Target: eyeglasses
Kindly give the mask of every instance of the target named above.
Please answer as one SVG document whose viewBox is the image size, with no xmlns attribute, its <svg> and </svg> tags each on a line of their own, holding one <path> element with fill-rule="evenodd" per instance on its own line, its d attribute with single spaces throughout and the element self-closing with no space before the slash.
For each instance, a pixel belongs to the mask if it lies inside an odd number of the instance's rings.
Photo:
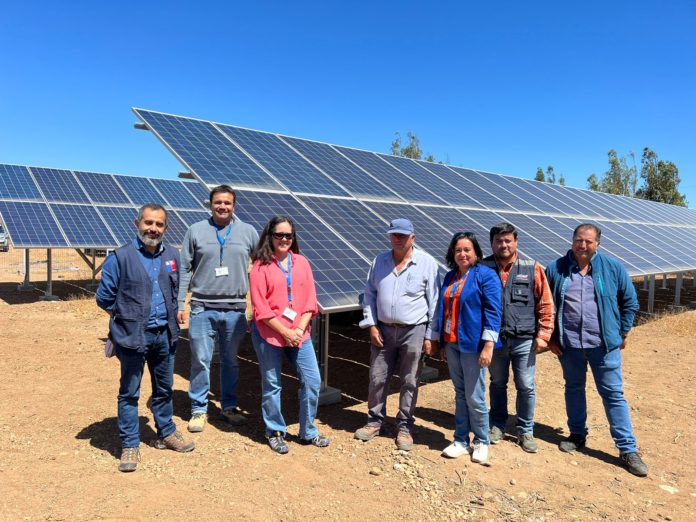
<svg viewBox="0 0 696 522">
<path fill-rule="evenodd" d="M 294 233 L 285 233 L 276 232 L 272 233 L 273 238 L 279 240 L 283 239 L 288 240 L 292 240 L 294 237 Z"/>
</svg>

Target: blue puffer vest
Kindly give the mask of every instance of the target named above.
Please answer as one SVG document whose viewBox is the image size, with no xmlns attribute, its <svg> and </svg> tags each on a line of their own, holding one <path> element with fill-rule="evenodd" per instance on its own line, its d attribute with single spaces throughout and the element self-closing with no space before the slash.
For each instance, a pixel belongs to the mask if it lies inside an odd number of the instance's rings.
<svg viewBox="0 0 696 522">
<path fill-rule="evenodd" d="M 112 342 L 120 347 L 142 351 L 145 347 L 145 332 L 149 318 L 153 285 L 147 274 L 137 251 L 132 243 L 119 248 L 114 252 L 118 261 L 120 274 L 118 290 L 110 323 L 110 334 Z M 167 319 L 171 343 L 177 342 L 179 329 L 176 317 L 178 309 L 177 302 L 179 273 L 179 253 L 173 246 L 165 245 L 162 256 L 158 282 L 164 298 L 167 311 Z"/>
</svg>

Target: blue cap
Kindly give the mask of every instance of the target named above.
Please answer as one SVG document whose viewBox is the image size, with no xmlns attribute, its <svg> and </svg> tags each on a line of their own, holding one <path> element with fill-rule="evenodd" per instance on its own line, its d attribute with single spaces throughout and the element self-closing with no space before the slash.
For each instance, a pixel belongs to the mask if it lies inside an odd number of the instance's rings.
<svg viewBox="0 0 696 522">
<path fill-rule="evenodd" d="M 408 219 L 402 218 L 392 220 L 389 225 L 388 234 L 404 234 L 409 235 L 414 234 L 414 228 L 412 223 Z"/>
</svg>

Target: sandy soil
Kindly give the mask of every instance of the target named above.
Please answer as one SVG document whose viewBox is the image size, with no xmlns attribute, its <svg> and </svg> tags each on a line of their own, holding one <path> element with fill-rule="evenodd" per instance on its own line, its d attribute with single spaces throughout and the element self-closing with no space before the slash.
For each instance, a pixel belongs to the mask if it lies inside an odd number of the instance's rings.
<svg viewBox="0 0 696 522">
<path fill-rule="evenodd" d="M 366 408 L 368 347 L 361 332 L 348 324 L 332 327 L 330 383 L 344 392 L 341 404 L 319 408 L 320 429 L 334 441 L 327 449 L 300 446 L 290 437 L 291 453 L 277 456 L 265 445 L 259 409 L 259 387 L 255 357 L 247 343 L 242 350 L 241 406 L 252 413 L 248 426 L 234 429 L 219 418 L 218 387 L 214 385 L 211 421 L 203 433 L 195 435 L 197 449 L 188 455 L 153 449 L 153 419 L 146 405 L 151 385 L 143 380 L 141 406 L 143 460 L 136 473 L 123 474 L 116 471 L 120 449 L 116 428 L 117 360 L 104 358 L 101 350 L 108 323 L 89 295 L 69 298 L 75 287 L 58 284 L 54 290 L 67 299 L 59 302 L 38 302 L 39 292 L 18 295 L 13 282 L 0 283 L 0 493 L 1 520 L 398 520 L 696 520 L 696 466 L 692 457 L 696 429 L 695 352 L 696 311 L 661 318 L 635 328 L 624 356 L 625 389 L 642 455 L 651 468 L 649 478 L 635 478 L 619 466 L 600 400 L 593 386 L 588 390 L 590 436 L 586 451 L 571 455 L 561 453 L 556 446 L 566 433 L 562 378 L 558 362 L 550 352 L 539 358 L 536 436 L 541 450 L 535 456 L 522 452 L 511 438 L 493 447 L 490 467 L 473 464 L 467 459 L 445 460 L 439 454 L 451 438 L 453 426 L 453 391 L 444 366 L 434 362 L 441 379 L 421 387 L 415 448 L 409 455 L 397 451 L 391 434 L 364 444 L 352 438 L 353 431 L 364 423 Z M 175 420 L 184 431 L 189 414 L 188 386 L 189 348 L 184 338 L 178 350 L 175 380 Z M 288 371 L 284 401 L 290 436 L 297 433 L 296 381 Z M 388 407 L 393 414 L 397 395 L 391 394 Z"/>
</svg>

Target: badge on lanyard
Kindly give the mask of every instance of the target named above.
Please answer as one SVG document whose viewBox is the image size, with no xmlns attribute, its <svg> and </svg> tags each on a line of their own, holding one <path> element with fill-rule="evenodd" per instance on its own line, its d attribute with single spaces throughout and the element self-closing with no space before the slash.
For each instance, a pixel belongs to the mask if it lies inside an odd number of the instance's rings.
<svg viewBox="0 0 696 522">
<path fill-rule="evenodd" d="M 287 262 L 287 270 L 285 269 L 280 261 L 276 259 L 276 262 L 278 266 L 283 273 L 286 279 L 287 287 L 288 305 L 283 312 L 282 316 L 290 321 L 294 321 L 298 313 L 292 309 L 292 303 L 293 299 L 292 292 L 292 256 L 288 253 Z"/>
<path fill-rule="evenodd" d="M 223 277 L 229 275 L 228 267 L 222 265 L 223 261 L 223 256 L 224 248 L 226 241 L 230 235 L 233 225 L 230 221 L 229 227 L 224 237 L 221 237 L 219 232 L 220 230 L 214 222 L 213 223 L 216 229 L 216 236 L 218 241 L 220 245 L 220 250 L 219 267 L 215 269 L 215 277 Z"/>
<path fill-rule="evenodd" d="M 215 267 L 215 276 L 218 277 L 228 276 L 229 274 L 228 267 L 226 266 Z"/>
<path fill-rule="evenodd" d="M 289 307 L 286 307 L 282 315 L 284 317 L 290 321 L 294 321 L 297 315 L 297 312 L 293 310 Z"/>
</svg>

